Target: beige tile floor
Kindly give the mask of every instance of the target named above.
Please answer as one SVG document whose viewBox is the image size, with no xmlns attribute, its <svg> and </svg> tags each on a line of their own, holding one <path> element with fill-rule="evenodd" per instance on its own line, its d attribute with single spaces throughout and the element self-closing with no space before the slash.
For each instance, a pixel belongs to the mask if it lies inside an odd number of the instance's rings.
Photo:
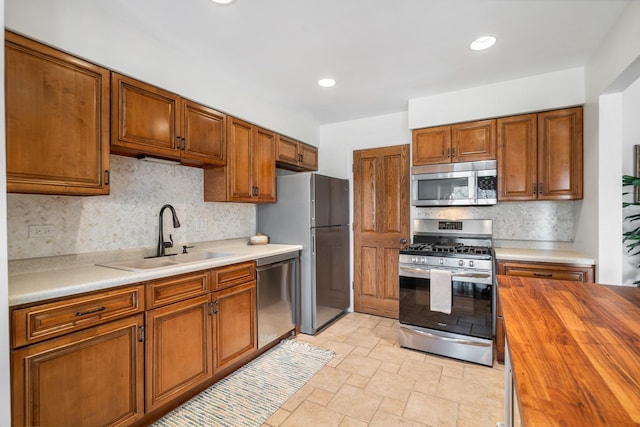
<svg viewBox="0 0 640 427">
<path fill-rule="evenodd" d="M 420 426 L 495 427 L 496 423 L 504 420 L 504 366 L 496 363 L 490 368 L 402 348 L 398 344 L 398 320 L 357 313 L 348 313 L 316 336 L 300 334 L 295 338 L 318 347 L 335 350 L 336 356 L 264 423 L 269 427 L 306 426 Z"/>
</svg>

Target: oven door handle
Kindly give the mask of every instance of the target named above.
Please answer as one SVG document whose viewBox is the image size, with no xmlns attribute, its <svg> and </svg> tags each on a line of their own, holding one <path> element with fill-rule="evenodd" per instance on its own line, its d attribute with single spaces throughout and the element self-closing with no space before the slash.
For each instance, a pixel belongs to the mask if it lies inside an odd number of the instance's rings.
<svg viewBox="0 0 640 427">
<path fill-rule="evenodd" d="M 482 347 L 487 347 L 491 345 L 491 343 L 484 343 L 475 341 L 467 340 L 456 338 L 451 338 L 414 329 L 410 329 L 404 328 L 405 330 L 409 330 L 410 332 L 419 334 L 427 336 L 430 338 L 438 339 L 439 340 L 457 343 L 467 345 Z"/>
<path fill-rule="evenodd" d="M 491 278 L 491 273 L 475 273 L 477 272 L 469 273 L 462 273 L 452 272 L 452 280 L 455 280 L 457 278 Z M 425 278 L 429 278 L 431 269 L 425 269 L 421 268 L 413 267 L 400 266 L 400 270 L 403 271 L 416 273 L 423 274 Z"/>
</svg>

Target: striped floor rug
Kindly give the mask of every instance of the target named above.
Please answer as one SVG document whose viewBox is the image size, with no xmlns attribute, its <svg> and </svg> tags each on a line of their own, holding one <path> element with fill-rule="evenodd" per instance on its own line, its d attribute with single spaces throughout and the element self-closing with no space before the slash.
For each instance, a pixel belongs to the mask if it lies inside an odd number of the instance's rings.
<svg viewBox="0 0 640 427">
<path fill-rule="evenodd" d="M 153 424 L 156 427 L 199 426 L 241 427 L 260 426 L 285 402 L 332 358 L 335 353 L 331 351 L 317 348 L 305 343 L 290 339 L 283 341 L 275 347 L 230 375 L 226 377 Z"/>
</svg>

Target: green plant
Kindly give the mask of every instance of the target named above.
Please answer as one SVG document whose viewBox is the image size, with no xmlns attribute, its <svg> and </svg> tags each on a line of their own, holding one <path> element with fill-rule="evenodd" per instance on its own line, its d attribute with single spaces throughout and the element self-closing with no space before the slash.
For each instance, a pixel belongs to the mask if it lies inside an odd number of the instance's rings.
<svg viewBox="0 0 640 427">
<path fill-rule="evenodd" d="M 640 225 L 629 231 L 623 232 L 623 242 L 628 242 L 626 246 L 627 248 L 627 252 L 632 256 L 640 254 L 640 230 Z M 634 186 L 634 194 L 635 192 L 635 187 L 640 187 L 640 177 L 631 176 L 627 175 L 623 175 L 622 182 L 623 187 L 628 186 Z M 640 213 L 635 213 L 625 217 L 625 220 L 632 222 L 640 220 Z M 629 206 L 640 206 L 640 202 L 636 202 L 634 196 L 634 202 L 623 202 L 621 207 L 625 208 Z M 640 279 L 632 283 L 637 286 L 640 286 Z M 623 192 L 623 195 L 630 194 L 629 192 Z M 640 264 L 638 264 L 637 268 L 640 268 Z"/>
</svg>

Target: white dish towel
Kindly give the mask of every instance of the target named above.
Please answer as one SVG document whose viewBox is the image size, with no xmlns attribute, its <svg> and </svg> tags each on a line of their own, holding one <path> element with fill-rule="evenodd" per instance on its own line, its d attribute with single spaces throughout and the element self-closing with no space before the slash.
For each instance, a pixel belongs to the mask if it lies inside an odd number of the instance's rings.
<svg viewBox="0 0 640 427">
<path fill-rule="evenodd" d="M 451 272 L 446 270 L 430 269 L 430 310 L 441 312 L 447 314 L 451 314 L 452 298 L 452 287 Z"/>
</svg>

